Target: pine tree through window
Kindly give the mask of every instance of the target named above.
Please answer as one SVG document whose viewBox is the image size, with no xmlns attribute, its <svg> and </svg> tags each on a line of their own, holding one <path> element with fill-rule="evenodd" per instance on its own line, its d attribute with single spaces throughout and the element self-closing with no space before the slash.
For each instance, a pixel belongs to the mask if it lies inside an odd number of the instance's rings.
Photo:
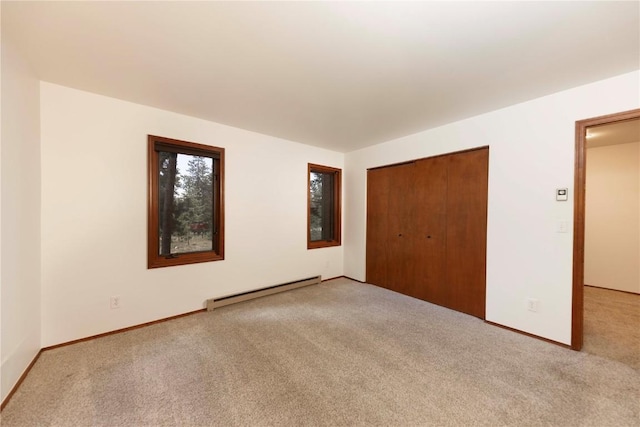
<svg viewBox="0 0 640 427">
<path fill-rule="evenodd" d="M 148 267 L 152 268 L 218 260 L 223 259 L 223 224 L 222 193 L 224 149 L 210 146 L 155 136 L 149 136 L 149 212 Z"/>
</svg>

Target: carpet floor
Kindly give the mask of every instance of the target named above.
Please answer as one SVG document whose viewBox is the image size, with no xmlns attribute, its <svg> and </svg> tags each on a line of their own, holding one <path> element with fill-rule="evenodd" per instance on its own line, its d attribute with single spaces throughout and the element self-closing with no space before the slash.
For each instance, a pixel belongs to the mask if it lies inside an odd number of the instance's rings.
<svg viewBox="0 0 640 427">
<path fill-rule="evenodd" d="M 584 340 L 583 351 L 612 360 L 619 361 L 640 371 L 640 296 L 628 293 L 595 287 L 585 286 L 584 293 Z"/>
<path fill-rule="evenodd" d="M 423 426 L 640 426 L 640 371 L 624 363 L 584 352 L 577 352 L 487 324 L 475 318 L 377 287 L 338 278 L 328 282 L 57 349 L 44 352 L 2 414 L 2 426 Z"/>
</svg>

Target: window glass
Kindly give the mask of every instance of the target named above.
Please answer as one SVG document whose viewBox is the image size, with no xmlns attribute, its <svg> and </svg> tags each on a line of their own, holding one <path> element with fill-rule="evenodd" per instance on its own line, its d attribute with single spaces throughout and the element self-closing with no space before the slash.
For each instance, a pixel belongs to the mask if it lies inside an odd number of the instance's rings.
<svg viewBox="0 0 640 427">
<path fill-rule="evenodd" d="M 329 167 L 309 164 L 308 225 L 308 248 L 314 248 L 340 245 L 340 190 L 341 170 Z"/>
<path fill-rule="evenodd" d="M 334 229 L 334 211 L 333 207 L 334 203 L 334 173 L 318 172 L 312 171 L 310 175 L 310 192 L 311 202 L 310 209 L 311 227 L 310 231 L 311 235 L 310 241 L 332 240 L 334 236 L 333 227 Z"/>
<path fill-rule="evenodd" d="M 159 198 L 159 255 L 207 251 L 213 250 L 214 217 L 213 202 L 214 197 L 213 188 L 213 158 L 166 152 L 159 152 L 160 165 Z"/>
</svg>

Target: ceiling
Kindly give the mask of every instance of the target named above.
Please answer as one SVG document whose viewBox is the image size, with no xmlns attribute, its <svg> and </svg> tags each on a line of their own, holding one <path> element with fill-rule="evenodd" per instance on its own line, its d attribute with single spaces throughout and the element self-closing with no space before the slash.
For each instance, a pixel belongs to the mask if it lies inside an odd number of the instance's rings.
<svg viewBox="0 0 640 427">
<path fill-rule="evenodd" d="M 640 119 L 634 119 L 621 122 L 591 127 L 587 128 L 587 147 L 590 148 L 613 145 L 640 142 Z"/>
<path fill-rule="evenodd" d="M 183 1 L 91 2 L 2 2 L 2 37 L 13 40 L 42 80 L 184 114 L 328 149 L 347 152 L 601 79 L 640 69 L 640 2 L 187 2 Z"/>
</svg>

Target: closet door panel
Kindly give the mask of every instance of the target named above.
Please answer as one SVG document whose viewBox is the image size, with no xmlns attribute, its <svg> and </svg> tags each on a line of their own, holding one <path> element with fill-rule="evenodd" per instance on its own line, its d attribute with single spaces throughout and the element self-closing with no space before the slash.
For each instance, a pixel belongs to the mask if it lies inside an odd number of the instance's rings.
<svg viewBox="0 0 640 427">
<path fill-rule="evenodd" d="M 381 168 L 367 171 L 367 223 L 366 228 L 367 232 L 366 241 L 366 282 L 387 288 L 389 287 L 389 277 L 388 273 L 390 260 L 389 259 L 388 242 L 390 238 L 389 231 L 389 210 L 388 210 L 392 168 Z"/>
<path fill-rule="evenodd" d="M 488 149 L 481 149 L 449 156 L 448 181 L 446 204 L 447 216 L 446 239 L 446 261 L 447 301 L 444 305 L 459 311 L 483 318 L 485 317 L 486 281 L 486 235 L 487 213 L 488 171 Z"/>
<path fill-rule="evenodd" d="M 387 208 L 389 215 L 389 225 L 390 237 L 388 242 L 389 264 L 389 289 L 415 297 L 415 282 L 419 265 L 419 256 L 416 250 L 416 243 L 415 226 L 416 220 L 415 197 L 415 186 L 414 179 L 416 168 L 416 163 L 408 163 L 389 168 L 391 173 L 389 200 Z"/>
<path fill-rule="evenodd" d="M 416 265 L 413 281 L 414 288 L 412 294 L 418 298 L 442 305 L 445 301 L 446 293 L 445 257 L 446 227 L 447 170 L 448 164 L 446 157 L 437 157 L 417 161 L 412 184 L 414 191 L 411 209 L 415 212 L 411 232 L 414 240 L 415 260 Z"/>
</svg>

